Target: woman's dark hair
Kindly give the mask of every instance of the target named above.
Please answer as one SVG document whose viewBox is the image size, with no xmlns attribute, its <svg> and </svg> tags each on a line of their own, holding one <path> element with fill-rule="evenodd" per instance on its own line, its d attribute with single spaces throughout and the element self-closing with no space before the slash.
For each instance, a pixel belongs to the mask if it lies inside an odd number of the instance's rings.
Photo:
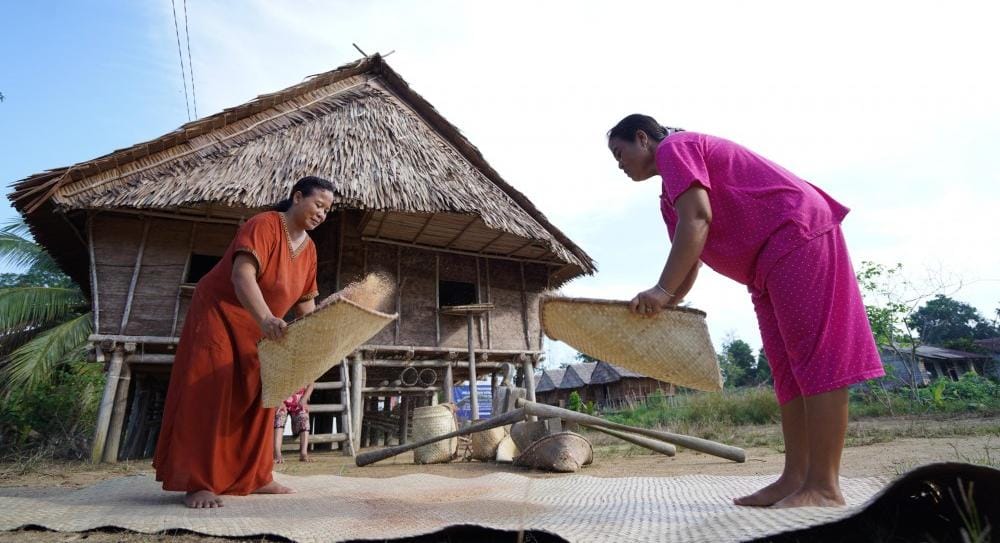
<svg viewBox="0 0 1000 543">
<path fill-rule="evenodd" d="M 644 132 L 652 139 L 658 142 L 670 135 L 677 132 L 682 132 L 683 129 L 668 127 L 661 125 L 651 116 L 640 114 L 632 114 L 627 116 L 617 123 L 608 133 L 608 139 L 616 138 L 629 142 L 634 142 L 636 139 L 636 133 L 640 130 Z"/>
<path fill-rule="evenodd" d="M 325 190 L 334 193 L 334 185 L 328 180 L 315 176 L 308 176 L 302 178 L 296 182 L 292 189 L 288 198 L 282 200 L 273 206 L 274 211 L 283 212 L 289 210 L 293 203 L 294 193 L 299 192 L 304 196 L 310 196 L 317 190 Z"/>
</svg>

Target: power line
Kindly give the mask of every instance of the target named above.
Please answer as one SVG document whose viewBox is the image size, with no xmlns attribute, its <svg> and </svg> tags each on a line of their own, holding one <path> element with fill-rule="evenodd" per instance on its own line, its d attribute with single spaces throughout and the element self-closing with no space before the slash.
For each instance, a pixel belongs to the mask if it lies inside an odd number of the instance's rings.
<svg viewBox="0 0 1000 543">
<path fill-rule="evenodd" d="M 183 58 L 179 36 L 179 31 L 176 12 L 175 0 L 171 0 L 173 15 L 178 51 L 182 74 L 182 82 L 184 91 L 188 122 L 191 120 L 191 113 L 187 90 L 187 81 L 184 67 Z"/>
<path fill-rule="evenodd" d="M 190 36 L 188 28 L 187 0 L 183 0 L 183 4 L 185 24 L 185 30 L 187 45 L 188 59 L 188 67 L 191 77 L 191 83 L 192 99 L 195 119 L 199 118 L 198 117 L 197 102 L 195 88 L 195 82 L 193 70 L 193 63 L 191 59 Z"/>
</svg>

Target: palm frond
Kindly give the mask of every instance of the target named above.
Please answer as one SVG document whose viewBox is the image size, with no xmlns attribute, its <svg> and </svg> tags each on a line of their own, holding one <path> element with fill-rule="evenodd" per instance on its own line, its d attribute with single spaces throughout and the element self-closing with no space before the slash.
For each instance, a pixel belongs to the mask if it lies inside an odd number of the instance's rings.
<svg viewBox="0 0 1000 543">
<path fill-rule="evenodd" d="M 13 287 L 0 290 L 0 334 L 18 330 L 28 326 L 41 326 L 56 320 L 60 320 L 76 315 L 86 308 L 86 301 L 79 289 L 73 288 L 39 287 Z"/>
<path fill-rule="evenodd" d="M 6 364 L 0 369 L 0 395 L 6 397 L 14 390 L 32 390 L 49 380 L 54 369 L 62 364 L 82 358 L 92 326 L 90 313 L 85 313 L 50 329 L 40 334 L 16 350 L 5 360 Z"/>
<path fill-rule="evenodd" d="M 0 264 L 7 264 L 19 268 L 35 269 L 52 273 L 61 273 L 60 269 L 53 259 L 41 246 L 34 242 L 30 230 L 22 218 L 18 217 L 7 222 L 0 230 Z"/>
</svg>

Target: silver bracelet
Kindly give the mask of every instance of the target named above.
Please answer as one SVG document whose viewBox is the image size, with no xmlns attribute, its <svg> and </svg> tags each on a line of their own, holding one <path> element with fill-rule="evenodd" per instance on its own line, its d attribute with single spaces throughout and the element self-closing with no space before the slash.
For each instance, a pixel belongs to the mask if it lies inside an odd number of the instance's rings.
<svg viewBox="0 0 1000 543">
<path fill-rule="evenodd" d="M 675 294 L 668 291 L 657 283 L 655 286 L 661 291 L 666 294 L 672 298 L 676 297 L 676 295 Z"/>
</svg>

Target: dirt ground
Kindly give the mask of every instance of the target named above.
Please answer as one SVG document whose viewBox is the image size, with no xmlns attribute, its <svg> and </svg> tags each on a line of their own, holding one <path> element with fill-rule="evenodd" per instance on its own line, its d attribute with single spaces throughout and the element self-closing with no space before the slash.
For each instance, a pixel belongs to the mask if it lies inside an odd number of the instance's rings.
<svg viewBox="0 0 1000 543">
<path fill-rule="evenodd" d="M 842 475 L 846 477 L 879 476 L 891 479 L 919 465 L 945 461 L 956 461 L 1000 466 L 1000 422 L 995 417 L 939 420 L 904 419 L 882 419 L 852 423 L 842 461 Z M 747 463 L 739 464 L 683 449 L 674 458 L 648 454 L 633 446 L 624 446 L 600 434 L 592 436 L 595 447 L 595 462 L 578 473 L 598 477 L 665 477 L 692 474 L 743 475 L 779 474 L 783 465 L 783 454 L 779 445 L 747 448 Z M 416 473 L 425 473 L 456 478 L 476 477 L 500 471 L 520 474 L 530 477 L 559 477 L 566 476 L 501 464 L 457 461 L 448 464 L 414 465 L 410 453 L 363 468 L 356 467 L 352 459 L 337 452 L 313 453 L 311 463 L 299 462 L 296 452 L 286 451 L 286 464 L 276 466 L 276 471 L 297 476 L 320 475 L 384 478 Z M 41 463 L 30 465 L 0 464 L 0 496 L 38 496 L 58 494 L 120 476 L 154 473 L 147 460 L 106 466 L 79 462 Z M 118 532 L 92 532 L 85 534 L 65 534 L 33 530 L 0 533 L 0 542 L 31 543 L 86 540 L 90 542 L 137 541 L 202 542 L 227 540 L 186 534 L 151 536 Z M 780 430 L 775 426 L 752 429 L 764 435 L 776 436 Z"/>
</svg>

